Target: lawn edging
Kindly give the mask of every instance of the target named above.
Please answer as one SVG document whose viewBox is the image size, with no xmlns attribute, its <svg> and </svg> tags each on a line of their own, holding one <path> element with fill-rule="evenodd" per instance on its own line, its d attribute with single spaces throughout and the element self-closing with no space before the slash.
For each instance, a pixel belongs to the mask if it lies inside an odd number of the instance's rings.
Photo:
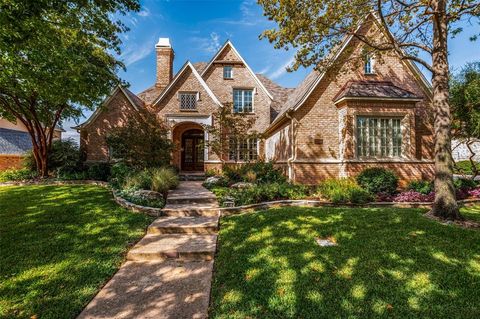
<svg viewBox="0 0 480 319">
<path fill-rule="evenodd" d="M 296 207 L 300 206 L 307 207 L 349 207 L 378 208 L 382 207 L 405 208 L 423 208 L 427 209 L 431 208 L 433 202 L 372 202 L 364 204 L 337 204 L 330 202 L 315 200 L 279 200 L 277 201 L 272 201 L 240 206 L 219 208 L 220 214 L 221 217 L 226 216 L 255 211 L 264 210 L 272 208 L 287 207 Z M 464 200 L 457 200 L 458 204 L 462 206 L 471 205 L 480 203 L 480 199 L 466 199 Z"/>
</svg>

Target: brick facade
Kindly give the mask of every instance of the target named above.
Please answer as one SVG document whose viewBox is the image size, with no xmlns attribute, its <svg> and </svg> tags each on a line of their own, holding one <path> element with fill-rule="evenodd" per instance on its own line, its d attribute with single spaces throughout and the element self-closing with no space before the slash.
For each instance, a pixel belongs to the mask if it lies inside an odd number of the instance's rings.
<svg viewBox="0 0 480 319">
<path fill-rule="evenodd" d="M 23 164 L 23 159 L 25 158 L 21 155 L 12 155 L 0 154 L 0 171 L 6 170 L 9 169 L 17 169 L 22 168 Z"/>
<path fill-rule="evenodd" d="M 394 53 L 387 53 L 375 58 L 374 74 L 365 75 L 362 63 L 355 63 L 355 58 L 361 55 L 364 49 L 361 43 L 352 39 L 348 45 L 348 49 L 338 57 L 336 65 L 323 75 L 307 93 L 302 94 L 302 103 L 285 111 L 274 107 L 288 105 L 287 96 L 280 98 L 264 88 L 265 83 L 255 76 L 230 42 L 226 43 L 209 63 L 186 64 L 172 80 L 173 48 L 157 47 L 157 84 L 138 95 L 144 106 L 155 115 L 160 123 L 166 123 L 170 130 L 170 136 L 176 146 L 173 155 L 172 165 L 180 167 L 181 139 L 183 132 L 192 128 L 201 129 L 203 125 L 215 125 L 212 115 L 222 107 L 233 104 L 233 92 L 235 88 L 252 89 L 254 101 L 252 114 L 244 114 L 256 118 L 254 130 L 265 134 L 267 138 L 259 144 L 259 157 L 275 161 L 294 182 L 314 184 L 323 179 L 353 176 L 366 167 L 377 165 L 395 170 L 403 181 L 419 178 L 431 178 L 433 171 L 432 156 L 433 148 L 432 119 L 430 107 L 430 90 L 428 84 L 423 83 L 417 70 Z M 355 141 L 356 116 L 401 117 L 402 135 L 402 157 L 389 159 L 363 159 L 357 157 Z M 94 119 L 81 128 L 81 145 L 90 161 L 108 160 L 108 152 L 104 137 L 111 127 L 123 125 L 136 110 L 125 94 L 117 93 Z M 411 93 L 416 99 L 347 99 L 336 101 L 336 95 L 352 81 L 384 81 Z M 179 92 L 194 92 L 199 94 L 195 110 L 185 111 L 180 109 Z M 221 169 L 222 161 L 208 149 L 204 169 Z M 373 24 L 367 23 L 360 29 L 371 36 L 381 36 Z M 223 75 L 223 66 L 232 66 L 233 79 L 225 79 Z M 295 91 L 279 87 L 278 92 L 288 92 L 288 98 L 294 95 Z"/>
</svg>

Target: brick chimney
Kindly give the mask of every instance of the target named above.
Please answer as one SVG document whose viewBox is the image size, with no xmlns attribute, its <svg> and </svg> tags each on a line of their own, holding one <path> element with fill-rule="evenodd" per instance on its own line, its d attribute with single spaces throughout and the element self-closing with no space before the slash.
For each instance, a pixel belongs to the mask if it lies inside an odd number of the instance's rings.
<svg viewBox="0 0 480 319">
<path fill-rule="evenodd" d="M 171 46 L 169 38 L 159 38 L 159 42 L 155 45 L 156 51 L 156 81 L 155 86 L 162 89 L 166 87 L 171 81 L 173 77 L 173 66 L 174 52 Z"/>
</svg>

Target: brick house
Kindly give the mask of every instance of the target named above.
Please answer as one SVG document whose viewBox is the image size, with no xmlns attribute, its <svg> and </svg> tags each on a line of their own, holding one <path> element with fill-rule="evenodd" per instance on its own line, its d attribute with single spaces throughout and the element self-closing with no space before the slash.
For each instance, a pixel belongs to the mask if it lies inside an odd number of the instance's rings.
<svg viewBox="0 0 480 319">
<path fill-rule="evenodd" d="M 3 118 L 0 118 L 0 171 L 8 169 L 16 169 L 22 167 L 25 154 L 32 149 L 32 143 L 30 135 L 25 125 L 18 120 L 14 122 L 9 121 Z M 59 125 L 54 131 L 53 138 L 54 140 L 61 139 L 63 130 Z"/>
<path fill-rule="evenodd" d="M 226 42 L 208 62 L 192 63 L 187 61 L 174 77 L 172 68 L 174 52 L 168 39 L 162 37 L 156 45 L 157 75 L 155 84 L 137 95 L 122 87 L 117 87 L 98 110 L 84 123 L 75 127 L 80 133 L 81 146 L 85 153 L 87 161 L 106 161 L 110 159 L 105 137 L 111 127 L 122 125 L 139 109 L 147 110 L 169 129 L 169 136 L 177 147 L 173 153 L 173 165 L 184 171 L 201 171 L 218 168 L 235 160 L 272 160 L 281 167 L 292 181 L 313 184 L 324 178 L 353 176 L 367 166 L 381 166 L 394 169 L 403 180 L 433 177 L 433 145 L 431 101 L 431 86 L 415 64 L 394 53 L 368 57 L 359 66 L 353 57 L 362 55 L 363 44 L 354 37 L 348 37 L 336 53 L 334 66 L 326 72 L 313 71 L 294 89 L 282 87 L 261 74 L 255 74 L 230 41 Z M 233 106 L 233 111 L 256 118 L 254 130 L 263 133 L 264 139 L 235 142 L 227 157 L 221 160 L 202 144 L 209 138 L 204 125 L 214 125 L 212 114 L 227 104 Z M 382 36 L 375 21 L 370 18 L 357 31 L 372 36 Z"/>
</svg>

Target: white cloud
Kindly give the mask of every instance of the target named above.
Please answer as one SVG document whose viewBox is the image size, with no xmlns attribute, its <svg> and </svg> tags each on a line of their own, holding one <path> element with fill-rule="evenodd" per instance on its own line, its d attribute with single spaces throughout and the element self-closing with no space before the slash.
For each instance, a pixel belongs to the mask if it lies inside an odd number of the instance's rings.
<svg viewBox="0 0 480 319">
<path fill-rule="evenodd" d="M 271 66 L 265 66 L 265 67 L 258 72 L 258 73 L 263 74 L 267 73 L 271 68 Z"/>
<path fill-rule="evenodd" d="M 136 62 L 141 60 L 150 54 L 154 50 L 155 44 L 155 39 L 156 38 L 152 37 L 142 42 L 140 45 L 135 45 L 134 43 L 130 43 L 126 46 L 126 50 L 122 54 L 120 58 L 122 59 L 126 66 L 128 66 Z"/>
<path fill-rule="evenodd" d="M 271 73 L 270 73 L 269 77 L 273 80 L 277 79 L 287 73 L 287 72 L 286 68 L 293 64 L 295 60 L 295 58 L 293 55 L 287 62 L 283 64 L 278 68 Z"/>
<path fill-rule="evenodd" d="M 265 18 L 264 20 L 262 16 L 259 12 L 261 11 L 259 6 L 255 0 L 245 0 L 241 2 L 239 9 L 241 13 L 241 19 L 219 19 L 214 22 L 217 22 L 227 24 L 246 26 L 253 26 L 262 23 L 268 22 Z"/>
<path fill-rule="evenodd" d="M 196 43 L 196 45 L 200 50 L 205 52 L 208 53 L 215 53 L 219 50 L 221 45 L 220 42 L 220 36 L 215 32 L 211 32 L 209 36 L 210 37 L 193 37 L 192 36 L 191 41 Z"/>
<path fill-rule="evenodd" d="M 139 12 L 136 14 L 141 17 L 146 17 L 150 16 L 151 12 L 150 11 L 147 7 L 143 7 L 143 9 Z"/>
</svg>

